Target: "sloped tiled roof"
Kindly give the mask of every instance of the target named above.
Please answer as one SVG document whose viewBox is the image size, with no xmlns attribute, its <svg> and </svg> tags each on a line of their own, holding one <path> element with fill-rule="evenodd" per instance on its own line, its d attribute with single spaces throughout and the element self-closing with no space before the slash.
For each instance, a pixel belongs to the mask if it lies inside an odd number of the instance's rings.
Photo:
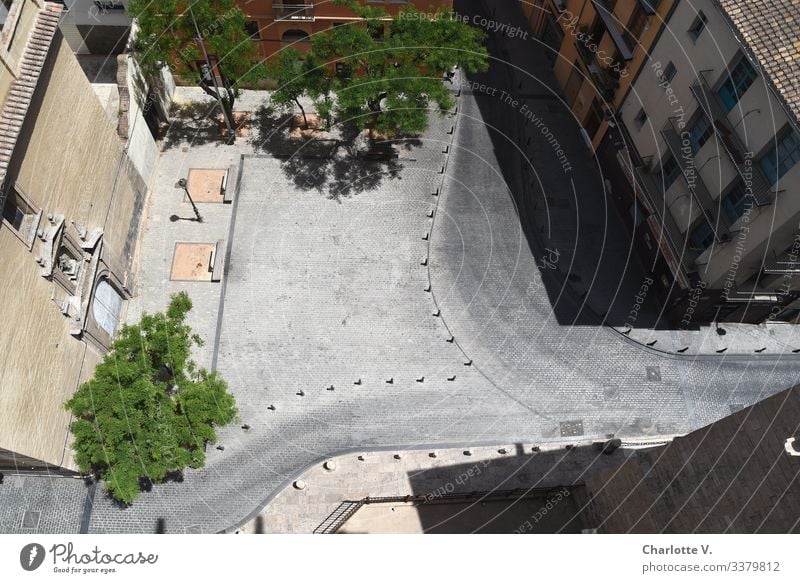
<svg viewBox="0 0 800 583">
<path fill-rule="evenodd" d="M 793 113 L 796 123 L 800 124 L 800 0 L 715 0 L 737 32 L 740 39 L 760 63 L 769 80 L 788 108 Z"/>
<path fill-rule="evenodd" d="M 20 76 L 12 82 L 9 92 L 0 112 L 0 185 L 4 181 L 13 152 L 33 97 L 34 92 L 58 24 L 62 8 L 60 4 L 45 2 L 43 8 L 39 10 L 35 23 L 26 41 L 26 45 L 20 61 Z"/>
</svg>

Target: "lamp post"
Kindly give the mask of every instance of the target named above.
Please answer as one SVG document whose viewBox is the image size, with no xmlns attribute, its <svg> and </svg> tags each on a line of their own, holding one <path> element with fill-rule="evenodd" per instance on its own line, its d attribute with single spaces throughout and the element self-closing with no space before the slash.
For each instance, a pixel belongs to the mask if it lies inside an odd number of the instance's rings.
<svg viewBox="0 0 800 583">
<path fill-rule="evenodd" d="M 195 214 L 197 222 L 204 222 L 195 203 L 192 198 L 190 193 L 188 189 L 188 184 L 187 179 L 183 178 L 179 180 L 178 185 L 183 189 L 187 196 Z"/>
</svg>

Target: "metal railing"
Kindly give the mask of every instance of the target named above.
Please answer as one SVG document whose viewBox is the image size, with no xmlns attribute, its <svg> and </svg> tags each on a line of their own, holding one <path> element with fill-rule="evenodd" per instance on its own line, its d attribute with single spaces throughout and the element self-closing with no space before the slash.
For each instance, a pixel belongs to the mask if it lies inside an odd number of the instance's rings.
<svg viewBox="0 0 800 583">
<path fill-rule="evenodd" d="M 275 20 L 288 21 L 314 21 L 314 4 L 289 4 L 277 3 L 272 5 Z"/>
<path fill-rule="evenodd" d="M 762 205 L 772 203 L 771 185 L 758 164 L 754 164 L 752 153 L 739 137 L 727 118 L 728 113 L 716 93 L 711 90 L 701 72 L 698 77 L 691 86 L 691 90 L 699 104 L 701 110 L 712 125 L 722 147 L 742 180 L 754 197 L 756 204 Z"/>
<path fill-rule="evenodd" d="M 379 497 L 366 497 L 360 500 L 352 501 L 343 501 L 319 526 L 314 529 L 313 534 L 335 534 L 362 506 L 370 504 L 393 503 L 411 503 L 421 505 L 445 502 L 512 500 L 532 498 L 546 498 L 558 496 L 565 488 L 570 490 L 584 485 L 582 481 L 574 484 L 556 487 L 522 488 L 511 490 L 481 491 L 474 491 L 462 493 L 447 493 L 432 495 L 414 495 Z"/>
<path fill-rule="evenodd" d="M 691 148 L 688 138 L 683 137 L 675 127 L 673 118 L 670 118 L 662 128 L 661 133 L 673 157 L 681 169 L 681 174 L 685 180 L 688 188 L 698 206 L 715 233 L 716 239 L 722 242 L 730 240 L 730 222 L 724 213 L 719 212 L 720 200 L 715 201 L 700 175 L 694 163 L 694 154 Z"/>
</svg>

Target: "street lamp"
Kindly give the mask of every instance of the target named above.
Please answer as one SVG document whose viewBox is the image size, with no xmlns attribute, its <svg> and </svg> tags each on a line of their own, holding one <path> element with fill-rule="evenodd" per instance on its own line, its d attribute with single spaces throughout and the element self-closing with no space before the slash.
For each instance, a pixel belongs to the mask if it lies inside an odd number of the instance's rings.
<svg viewBox="0 0 800 583">
<path fill-rule="evenodd" d="M 183 189 L 187 196 L 195 214 L 197 222 L 204 222 L 195 203 L 194 202 L 188 189 L 188 184 L 187 179 L 183 178 L 179 180 L 178 185 Z"/>
</svg>

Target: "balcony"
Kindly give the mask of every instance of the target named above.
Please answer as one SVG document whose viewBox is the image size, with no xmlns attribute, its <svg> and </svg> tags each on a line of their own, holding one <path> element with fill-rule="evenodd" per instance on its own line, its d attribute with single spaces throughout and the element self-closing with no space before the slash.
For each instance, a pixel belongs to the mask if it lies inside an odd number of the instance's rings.
<svg viewBox="0 0 800 583">
<path fill-rule="evenodd" d="M 767 275 L 778 275 L 789 276 L 800 275 L 800 258 L 796 252 L 787 251 L 778 256 L 774 251 L 769 251 L 763 265 L 763 272 Z"/>
<path fill-rule="evenodd" d="M 687 237 L 680 229 L 666 203 L 661 186 L 656 176 L 649 170 L 636 151 L 625 148 L 616 151 L 617 163 L 634 191 L 636 198 L 648 213 L 647 222 L 650 231 L 658 246 L 662 256 L 669 266 L 679 285 L 685 289 L 690 287 L 688 274 L 696 270 L 695 263 L 698 253 L 690 250 L 686 244 Z M 624 142 L 629 143 L 631 139 L 623 123 L 618 126 Z"/>
<path fill-rule="evenodd" d="M 597 13 L 603 22 L 606 30 L 625 61 L 630 61 L 633 57 L 633 50 L 635 47 L 628 44 L 626 40 L 620 24 L 613 14 L 613 9 L 609 8 L 605 0 L 591 0 Z M 600 40 L 596 39 L 599 45 Z"/>
<path fill-rule="evenodd" d="M 723 242 L 730 240 L 730 229 L 731 225 L 726 215 L 719 210 L 720 200 L 714 200 L 696 168 L 692 151 L 688 141 L 683 139 L 674 124 L 673 118 L 670 118 L 660 131 L 673 157 L 679 166 L 688 188 L 692 196 L 715 233 L 717 240 Z"/>
<path fill-rule="evenodd" d="M 576 42 L 575 47 L 590 76 L 598 94 L 606 101 L 612 100 L 619 85 L 619 77 L 610 68 L 601 66 L 596 59 L 596 55 L 592 52 L 582 43 Z"/>
<path fill-rule="evenodd" d="M 313 4 L 281 4 L 272 4 L 274 19 L 280 21 L 298 21 L 302 22 L 306 21 L 310 22 L 315 20 Z"/>
<path fill-rule="evenodd" d="M 696 271 L 695 262 L 699 254 L 689 248 L 687 244 L 688 236 L 681 231 L 666 203 L 660 182 L 644 165 L 634 168 L 629 178 L 637 191 L 643 194 L 651 213 L 647 220 L 651 232 L 656 240 L 662 255 L 669 265 L 680 285 L 686 289 L 690 286 L 687 274 Z"/>
<path fill-rule="evenodd" d="M 741 140 L 727 118 L 727 111 L 721 102 L 716 92 L 711 90 L 701 72 L 698 78 L 692 85 L 691 89 L 701 109 L 712 124 L 720 144 L 734 166 L 738 174 L 759 206 L 772 202 L 773 195 L 770 184 L 759 165 L 754 163 L 752 152 L 747 147 Z"/>
</svg>

